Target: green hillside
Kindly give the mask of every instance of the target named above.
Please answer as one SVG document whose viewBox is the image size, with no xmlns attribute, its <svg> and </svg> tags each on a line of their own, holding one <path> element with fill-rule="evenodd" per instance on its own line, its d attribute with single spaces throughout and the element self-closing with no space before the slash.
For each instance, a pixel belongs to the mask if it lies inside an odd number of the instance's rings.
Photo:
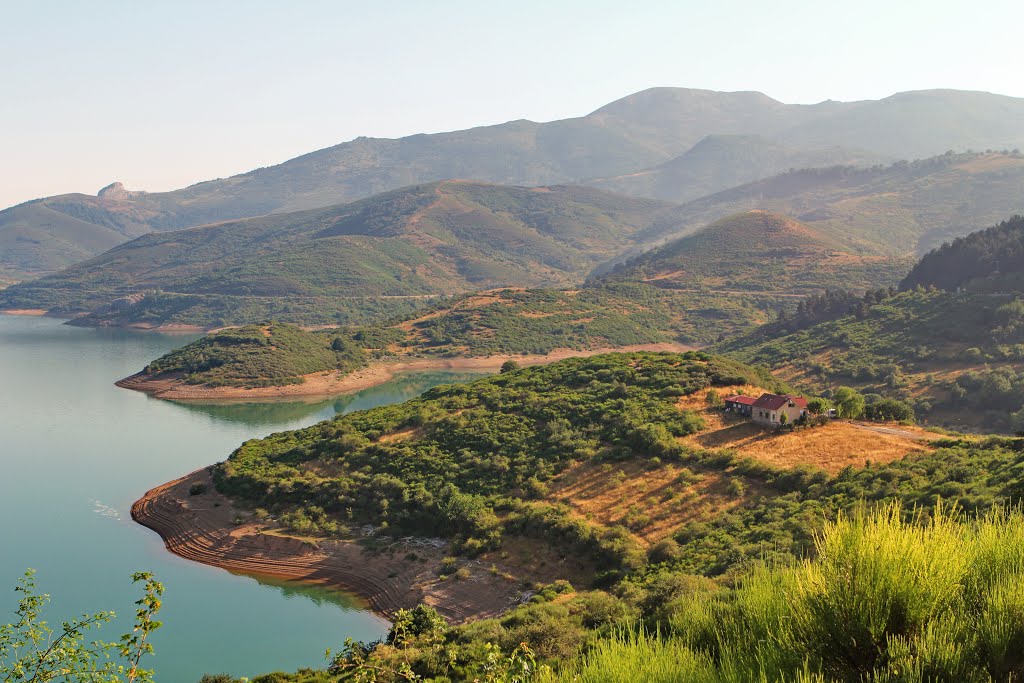
<svg viewBox="0 0 1024 683">
<path fill-rule="evenodd" d="M 1019 216 L 987 230 L 980 231 L 929 253 L 917 264 L 902 284 L 907 291 L 871 292 L 863 298 L 839 296 L 806 301 L 795 315 L 719 345 L 715 349 L 748 362 L 766 364 L 794 383 L 817 391 L 849 384 L 874 394 L 907 399 L 916 405 L 918 416 L 938 423 L 963 428 L 1015 431 L 1024 429 L 1024 289 L 1020 287 L 1024 273 L 1021 245 L 1024 222 Z"/>
<path fill-rule="evenodd" d="M 371 359 L 393 359 L 541 354 L 563 349 L 586 351 L 677 341 L 692 343 L 711 342 L 723 330 L 746 329 L 751 313 L 738 306 L 717 311 L 711 320 L 690 307 L 690 301 L 646 285 L 591 286 L 579 290 L 505 289 L 472 294 L 434 305 L 395 322 L 374 325 L 306 331 L 288 323 L 244 326 L 215 332 L 152 361 L 143 372 L 149 376 L 177 376 L 187 382 L 212 386 L 271 386 L 301 382 L 300 375 L 327 370 L 353 370 Z"/>
<path fill-rule="evenodd" d="M 425 608 L 401 614 L 387 644 L 349 645 L 333 663 L 333 674 L 398 671 L 401 665 L 424 680 L 469 680 L 525 662 L 551 666 L 555 671 L 532 680 L 607 680 L 743 680 L 808 671 L 807 681 L 851 681 L 877 667 L 923 666 L 922 644 L 937 634 L 959 634 L 959 659 L 938 659 L 929 670 L 962 672 L 949 680 L 985 681 L 986 672 L 1019 670 L 989 626 L 1024 630 L 1015 611 L 990 612 L 984 605 L 1018 605 L 1020 598 L 995 586 L 1018 584 L 1020 521 L 1015 511 L 965 525 L 940 500 L 954 496 L 970 514 L 995 510 L 1020 494 L 1020 440 L 949 438 L 921 446 L 914 456 L 828 474 L 805 467 L 779 468 L 723 450 L 693 448 L 683 437 L 703 432 L 712 412 L 701 409 L 708 388 L 752 383 L 783 390 L 773 378 L 732 361 L 693 352 L 689 354 L 610 354 L 521 370 L 456 386 L 439 387 L 410 402 L 341 416 L 309 428 L 247 442 L 214 469 L 215 484 L 250 518 L 270 520 L 285 533 L 353 539 L 367 523 L 375 529 L 369 547 L 387 548 L 389 538 L 410 535 L 447 538 L 452 552 L 437 568 L 446 581 L 471 581 L 480 567 L 514 567 L 562 579 L 536 586 L 531 600 L 496 618 L 450 627 Z M 836 638 L 858 643 L 852 654 L 835 649 Z M 866 513 L 865 502 L 891 501 L 892 505 Z M 623 507 L 623 518 L 608 514 L 607 506 Z M 820 427 L 793 435 L 811 440 Z M 858 605 L 875 605 L 869 618 Z"/>
<path fill-rule="evenodd" d="M 839 167 L 796 170 L 689 202 L 660 219 L 652 229 L 639 238 L 656 244 L 696 230 L 726 216 L 753 209 L 762 209 L 794 217 L 852 253 L 904 255 L 920 254 L 948 240 L 992 224 L 1024 209 L 1024 154 L 995 152 L 954 154 L 872 168 Z"/>
<path fill-rule="evenodd" d="M 809 226 L 784 216 L 761 210 L 755 210 L 721 219 L 692 235 L 681 238 L 637 257 L 618 267 L 604 279 L 614 281 L 643 281 L 663 288 L 728 293 L 734 291 L 762 292 L 786 295 L 814 293 L 839 286 L 866 289 L 896 284 L 910 266 L 910 260 L 880 255 L 860 255 L 847 251 L 841 243 Z"/>
<path fill-rule="evenodd" d="M 362 349 L 346 337 L 312 333 L 288 324 L 273 323 L 266 325 L 253 325 L 219 331 L 166 354 L 148 364 L 143 371 L 146 375 L 161 376 L 172 374 L 191 384 L 250 387 L 277 386 L 302 382 L 302 375 L 329 370 L 353 370 L 365 365 L 366 357 Z"/>
<path fill-rule="evenodd" d="M 0 295 L 0 308 L 44 308 L 67 315 L 101 309 L 84 323 L 107 324 L 159 321 L 207 326 L 253 322 L 274 317 L 300 323 L 363 322 L 376 307 L 386 314 L 399 314 L 421 298 L 500 286 L 564 285 L 578 281 L 596 264 L 613 256 L 668 206 L 662 202 L 629 198 L 580 187 L 519 188 L 452 181 L 408 188 L 353 203 L 321 209 L 217 224 L 189 230 L 150 234 L 51 276 L 10 288 Z"/>
</svg>

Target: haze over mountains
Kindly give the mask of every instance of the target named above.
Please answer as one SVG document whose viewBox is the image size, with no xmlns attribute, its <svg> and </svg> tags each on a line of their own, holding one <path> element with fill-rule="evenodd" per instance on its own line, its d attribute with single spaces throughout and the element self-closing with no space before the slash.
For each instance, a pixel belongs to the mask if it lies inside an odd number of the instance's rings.
<svg viewBox="0 0 1024 683">
<path fill-rule="evenodd" d="M 456 178 L 492 183 L 534 185 L 590 182 L 599 187 L 637 195 L 686 201 L 790 168 L 869 163 L 930 156 L 952 149 L 1011 149 L 1024 144 L 1024 100 L 985 93 L 941 90 L 902 93 L 877 101 L 788 105 L 756 92 L 725 93 L 677 88 L 655 88 L 626 97 L 582 117 L 546 123 L 519 121 L 447 133 L 391 139 L 360 138 L 270 167 L 165 193 L 136 193 L 114 185 L 97 197 L 69 194 L 34 201 L 0 212 L 0 277 L 22 278 L 59 269 L 142 234 L 269 214 L 330 206 L 411 185 Z"/>
</svg>

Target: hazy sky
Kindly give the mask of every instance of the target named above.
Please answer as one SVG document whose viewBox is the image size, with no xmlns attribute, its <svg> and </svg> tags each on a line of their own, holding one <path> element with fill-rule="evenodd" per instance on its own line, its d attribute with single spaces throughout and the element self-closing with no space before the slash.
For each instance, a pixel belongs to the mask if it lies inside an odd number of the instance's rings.
<svg viewBox="0 0 1024 683">
<path fill-rule="evenodd" d="M 1024 76 L 1017 32 L 1024 23 L 1024 4 L 1018 0 L 882 0 L 790 2 L 783 0 L 644 1 L 640 0 L 373 1 L 233 0 L 0 0 L 0 207 L 41 196 L 76 191 L 91 194 L 115 179 L 134 189 L 166 190 L 275 163 L 361 135 L 389 137 L 462 128 L 520 118 L 547 120 L 582 115 L 610 101 L 650 86 L 678 86 L 728 90 L 759 90 L 783 102 L 804 103 L 884 97 L 898 91 L 940 87 L 985 90 L 1024 98 Z"/>
</svg>

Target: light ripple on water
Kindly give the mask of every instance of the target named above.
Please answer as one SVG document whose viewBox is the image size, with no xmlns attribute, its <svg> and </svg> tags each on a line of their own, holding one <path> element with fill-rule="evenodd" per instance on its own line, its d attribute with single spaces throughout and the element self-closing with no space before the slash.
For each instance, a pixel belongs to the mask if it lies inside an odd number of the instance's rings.
<svg viewBox="0 0 1024 683">
<path fill-rule="evenodd" d="M 93 511 L 98 515 L 116 520 L 121 520 L 120 512 L 116 509 L 98 500 L 89 499 L 93 506 Z"/>
</svg>

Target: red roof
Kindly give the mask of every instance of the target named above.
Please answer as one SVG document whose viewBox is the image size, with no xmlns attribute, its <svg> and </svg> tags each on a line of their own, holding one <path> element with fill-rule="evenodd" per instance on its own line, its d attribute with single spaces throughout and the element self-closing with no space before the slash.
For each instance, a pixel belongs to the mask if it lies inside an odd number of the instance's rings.
<svg viewBox="0 0 1024 683">
<path fill-rule="evenodd" d="M 738 403 L 744 405 L 748 405 L 753 406 L 757 400 L 752 397 L 740 395 L 734 395 L 724 399 L 725 402 L 734 403 Z"/>
<path fill-rule="evenodd" d="M 803 408 L 807 408 L 807 401 L 805 398 L 787 395 L 778 395 L 767 393 L 761 396 L 753 405 L 754 407 L 761 408 L 768 410 L 777 410 L 791 402 L 797 406 Z"/>
</svg>

